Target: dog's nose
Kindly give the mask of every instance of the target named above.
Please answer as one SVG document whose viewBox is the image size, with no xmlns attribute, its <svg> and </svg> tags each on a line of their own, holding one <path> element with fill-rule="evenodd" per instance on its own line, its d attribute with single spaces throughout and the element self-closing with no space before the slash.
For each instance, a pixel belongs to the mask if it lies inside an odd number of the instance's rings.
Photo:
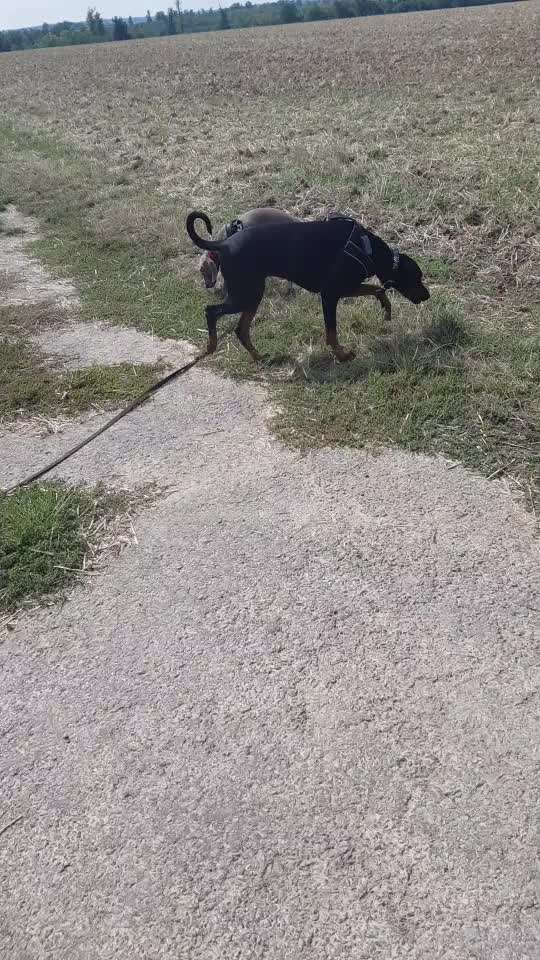
<svg viewBox="0 0 540 960">
<path fill-rule="evenodd" d="M 424 302 L 430 298 L 430 292 L 426 287 L 422 286 L 416 289 L 413 299 L 413 302 L 417 304 Z"/>
</svg>

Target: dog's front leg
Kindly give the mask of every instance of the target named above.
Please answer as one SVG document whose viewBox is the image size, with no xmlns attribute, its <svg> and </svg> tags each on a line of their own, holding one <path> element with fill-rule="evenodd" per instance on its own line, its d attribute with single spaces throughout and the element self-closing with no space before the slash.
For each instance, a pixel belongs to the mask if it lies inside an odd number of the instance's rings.
<svg viewBox="0 0 540 960">
<path fill-rule="evenodd" d="M 339 343 L 337 333 L 337 304 L 338 300 L 335 296 L 321 293 L 323 312 L 326 334 L 326 344 L 331 347 L 336 358 L 340 362 L 345 362 L 354 358 L 355 354 L 352 350 L 346 351 Z"/>
<path fill-rule="evenodd" d="M 384 311 L 384 322 L 389 324 L 391 321 L 391 304 L 385 290 L 381 287 L 371 284 L 362 284 L 355 293 L 354 296 L 363 297 L 372 296 L 376 298 Z"/>
<path fill-rule="evenodd" d="M 387 295 L 385 290 L 382 288 L 376 288 L 375 296 L 379 302 L 384 312 L 384 321 L 387 325 L 391 323 L 391 303 Z"/>
</svg>

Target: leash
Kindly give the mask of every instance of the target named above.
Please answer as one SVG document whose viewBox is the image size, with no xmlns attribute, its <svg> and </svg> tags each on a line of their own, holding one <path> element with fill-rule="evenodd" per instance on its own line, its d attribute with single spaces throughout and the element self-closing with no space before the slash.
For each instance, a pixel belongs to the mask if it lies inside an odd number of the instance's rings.
<svg viewBox="0 0 540 960">
<path fill-rule="evenodd" d="M 34 482 L 47 474 L 70 458 L 142 404 L 167 384 L 186 373 L 207 357 L 209 353 L 208 348 L 192 360 L 163 377 L 139 395 L 113 417 L 100 427 L 81 441 L 69 449 L 62 455 L 42 468 L 36 471 L 22 480 L 0 492 L 0 497 L 10 495 L 22 488 Z M 236 322 L 220 335 L 218 343 L 235 330 Z"/>
</svg>

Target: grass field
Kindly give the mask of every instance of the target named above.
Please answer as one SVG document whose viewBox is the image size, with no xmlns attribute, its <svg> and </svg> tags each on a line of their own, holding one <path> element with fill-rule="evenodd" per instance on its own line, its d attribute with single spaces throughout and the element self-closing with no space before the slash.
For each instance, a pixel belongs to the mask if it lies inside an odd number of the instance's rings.
<svg viewBox="0 0 540 960">
<path fill-rule="evenodd" d="M 540 385 L 539 242 L 539 159 L 534 73 L 540 4 L 526 3 L 115 44 L 0 56 L 0 100 L 5 121 L 0 130 L 0 198 L 40 217 L 44 236 L 34 249 L 56 273 L 72 277 L 81 290 L 83 316 L 132 324 L 159 334 L 202 340 L 204 294 L 196 273 L 196 256 L 182 226 L 187 209 L 203 208 L 216 223 L 254 205 L 273 202 L 307 218 L 336 208 L 357 214 L 363 222 L 422 261 L 433 296 L 421 309 L 395 297 L 393 334 L 383 336 L 378 308 L 363 301 L 342 304 L 340 325 L 342 343 L 356 347 L 357 361 L 337 368 L 323 349 L 322 320 L 317 300 L 303 293 L 286 299 L 275 285 L 264 300 L 254 340 L 275 361 L 259 372 L 234 343 L 214 363 L 231 376 L 264 378 L 280 401 L 273 425 L 282 439 L 295 444 L 393 444 L 457 459 L 486 474 L 511 477 L 533 505 L 538 477 Z"/>
<path fill-rule="evenodd" d="M 152 503 L 158 492 L 151 484 L 128 491 L 108 490 L 103 485 L 79 487 L 46 482 L 21 489 L 8 497 L 0 497 L 0 626 L 10 622 L 12 614 L 18 607 L 27 606 L 65 590 L 76 581 L 93 573 L 105 555 L 118 555 L 126 544 L 134 540 L 132 519 L 140 505 Z"/>
</svg>

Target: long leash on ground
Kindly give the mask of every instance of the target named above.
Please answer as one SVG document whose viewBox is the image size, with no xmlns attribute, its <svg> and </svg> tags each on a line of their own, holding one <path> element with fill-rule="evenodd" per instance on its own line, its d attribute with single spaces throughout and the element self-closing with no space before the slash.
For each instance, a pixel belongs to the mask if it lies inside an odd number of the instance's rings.
<svg viewBox="0 0 540 960">
<path fill-rule="evenodd" d="M 72 447 L 59 457 L 20 481 L 0 492 L 0 497 L 9 495 L 41 478 L 63 463 L 138 407 L 166 385 L 192 369 L 209 355 L 209 351 L 205 350 L 187 363 L 163 377 L 134 399 L 124 408 L 99 428 Z M 220 335 L 218 342 L 223 341 L 235 328 L 236 322 Z"/>
</svg>

